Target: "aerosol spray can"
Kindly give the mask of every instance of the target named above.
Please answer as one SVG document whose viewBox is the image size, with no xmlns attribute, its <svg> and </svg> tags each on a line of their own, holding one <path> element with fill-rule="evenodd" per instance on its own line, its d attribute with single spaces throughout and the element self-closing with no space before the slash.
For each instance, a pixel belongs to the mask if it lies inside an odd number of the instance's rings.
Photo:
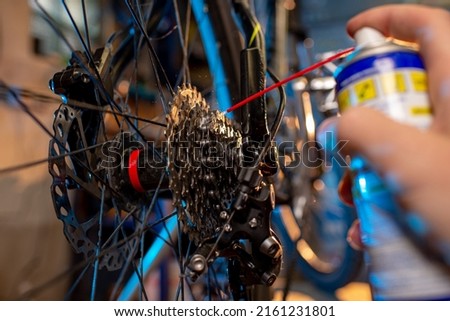
<svg viewBox="0 0 450 321">
<path fill-rule="evenodd" d="M 377 300 L 431 300 L 450 299 L 450 275 L 442 263 L 429 257 L 430 251 L 424 251 L 418 244 L 428 237 L 423 220 L 413 214 L 404 213 L 380 177 L 362 157 L 352 157 L 351 166 L 353 177 L 353 197 L 360 221 L 362 240 L 365 246 L 369 277 L 373 298 Z M 432 117 L 427 88 L 426 71 L 419 55 L 414 49 L 389 40 L 376 30 L 371 28 L 363 28 L 355 34 L 356 50 L 336 73 L 337 91 L 339 107 L 342 113 L 348 108 L 364 106 L 379 110 L 395 120 L 424 129 L 430 125 Z"/>
</svg>

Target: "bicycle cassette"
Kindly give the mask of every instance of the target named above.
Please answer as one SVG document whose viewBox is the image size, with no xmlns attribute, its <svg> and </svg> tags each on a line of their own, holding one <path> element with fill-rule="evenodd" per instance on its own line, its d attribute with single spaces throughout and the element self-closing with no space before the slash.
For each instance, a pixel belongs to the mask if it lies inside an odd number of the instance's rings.
<svg viewBox="0 0 450 321">
<path fill-rule="evenodd" d="M 167 117 L 167 126 L 166 135 L 168 142 L 168 169 L 170 178 L 169 187 L 172 191 L 174 205 L 177 209 L 179 217 L 183 224 L 183 229 L 196 244 L 213 237 L 224 223 L 224 217 L 223 212 L 229 208 L 238 184 L 237 176 L 242 138 L 239 130 L 230 119 L 226 118 L 223 113 L 211 109 L 197 89 L 189 85 L 182 85 L 178 90 L 171 105 L 171 110 Z"/>
</svg>

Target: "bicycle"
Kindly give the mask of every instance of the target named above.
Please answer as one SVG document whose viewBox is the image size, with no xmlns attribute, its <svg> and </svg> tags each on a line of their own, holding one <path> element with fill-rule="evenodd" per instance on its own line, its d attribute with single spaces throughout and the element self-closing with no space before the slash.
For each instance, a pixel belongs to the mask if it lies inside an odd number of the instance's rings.
<svg viewBox="0 0 450 321">
<path fill-rule="evenodd" d="M 102 268 L 112 271 L 117 282 L 112 289 L 106 289 L 112 299 L 136 299 L 135 290 L 140 287 L 138 298 L 146 298 L 143 276 L 169 254 L 161 252 L 163 248 L 172 252 L 178 263 L 180 281 L 175 294 L 176 299 L 251 299 L 254 285 L 272 285 L 280 271 L 282 258 L 280 240 L 272 229 L 270 215 L 275 205 L 272 178 L 277 168 L 276 150 L 273 140 L 280 125 L 284 107 L 284 92 L 279 92 L 280 105 L 270 128 L 267 119 L 266 100 L 260 99 L 243 108 L 231 121 L 209 108 L 216 98 L 222 109 L 264 88 L 266 71 L 263 46 L 264 40 L 255 18 L 246 1 L 233 1 L 234 10 L 230 9 L 231 2 L 192 1 L 192 11 L 209 59 L 209 67 L 214 75 L 216 97 L 197 80 L 199 89 L 184 84 L 175 92 L 174 84 L 195 82 L 188 70 L 188 63 L 199 63 L 189 55 L 188 32 L 191 28 L 189 4 L 187 10 L 177 8 L 182 3 L 158 1 L 131 2 L 126 1 L 127 17 L 132 22 L 113 35 L 101 50 L 94 52 L 89 41 L 82 41 L 83 53 L 71 48 L 73 55 L 68 67 L 54 76 L 51 83 L 52 90 L 63 98 L 63 103 L 55 113 L 54 130 L 49 147 L 49 170 L 53 180 L 51 190 L 57 216 L 64 224 L 65 235 L 74 249 L 83 256 L 84 263 L 74 286 L 85 276 L 92 280 L 91 299 L 98 297 L 96 285 L 103 276 Z M 166 45 L 179 47 L 173 51 L 180 52 L 179 74 L 170 78 L 166 72 L 171 67 L 158 60 L 154 42 L 161 47 Z M 162 104 L 156 107 L 152 100 L 152 112 L 158 109 L 166 111 L 167 124 L 160 118 L 149 118 L 142 106 L 142 99 L 154 100 L 156 95 Z M 142 66 L 145 53 L 149 56 L 152 72 L 138 73 L 135 69 Z M 242 76 L 238 70 L 241 50 L 245 52 Z M 84 38 L 66 6 L 66 11 L 80 38 Z M 224 277 L 224 265 L 218 257 L 227 258 L 228 277 Z M 41 7 L 44 17 L 58 30 L 50 15 Z M 217 40 L 222 46 L 219 53 L 211 53 Z M 169 139 L 166 146 L 161 139 L 164 128 Z M 142 84 L 157 83 L 156 88 L 143 89 Z M 175 210 L 166 200 L 175 197 Z M 207 215 L 211 207 L 216 210 L 213 218 Z M 237 16 L 240 21 L 242 30 L 234 23 Z M 239 35 L 244 35 L 246 51 Z M 73 47 L 60 33 L 60 39 Z M 217 290 L 210 290 L 209 285 L 217 285 Z M 189 146 L 195 153 L 186 152 Z M 214 189 L 217 183 L 223 190 Z M 186 161 L 192 168 L 184 168 Z M 173 213 L 162 213 L 168 208 Z M 254 67 L 258 70 L 253 78 Z"/>
</svg>

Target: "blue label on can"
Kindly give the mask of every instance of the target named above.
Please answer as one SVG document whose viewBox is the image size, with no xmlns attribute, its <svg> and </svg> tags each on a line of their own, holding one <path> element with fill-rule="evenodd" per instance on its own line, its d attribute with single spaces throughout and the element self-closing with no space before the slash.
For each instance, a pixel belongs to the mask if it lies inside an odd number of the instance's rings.
<svg viewBox="0 0 450 321">
<path fill-rule="evenodd" d="M 335 76 L 337 83 L 336 89 L 338 92 L 356 79 L 364 76 L 368 76 L 401 68 L 415 68 L 424 70 L 424 65 L 419 55 L 412 52 L 389 52 L 391 53 L 386 53 L 368 57 L 355 61 L 339 71 Z M 379 63 L 379 61 L 385 61 L 385 63 Z"/>
<path fill-rule="evenodd" d="M 336 76 L 338 105 L 342 113 L 346 109 L 363 105 L 380 111 L 395 120 L 412 125 L 419 128 L 427 128 L 431 122 L 431 110 L 428 97 L 427 78 L 423 63 L 419 55 L 411 51 L 394 51 L 369 56 L 353 62 L 341 69 Z"/>
</svg>

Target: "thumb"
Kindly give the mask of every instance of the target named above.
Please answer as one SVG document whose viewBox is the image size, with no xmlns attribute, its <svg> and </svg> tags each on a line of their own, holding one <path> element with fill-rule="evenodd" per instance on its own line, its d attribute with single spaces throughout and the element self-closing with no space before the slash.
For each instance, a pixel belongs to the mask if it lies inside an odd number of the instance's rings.
<svg viewBox="0 0 450 321">
<path fill-rule="evenodd" d="M 423 131 L 413 127 L 395 121 L 375 110 L 363 107 L 346 110 L 339 118 L 336 125 L 336 129 L 339 140 L 346 141 L 344 152 L 349 155 L 359 155 L 365 158 L 371 165 L 376 170 L 383 176 L 388 176 L 393 173 L 399 175 L 406 174 L 408 169 L 414 170 L 416 163 L 420 161 L 419 148 L 425 145 L 427 138 Z"/>
</svg>

